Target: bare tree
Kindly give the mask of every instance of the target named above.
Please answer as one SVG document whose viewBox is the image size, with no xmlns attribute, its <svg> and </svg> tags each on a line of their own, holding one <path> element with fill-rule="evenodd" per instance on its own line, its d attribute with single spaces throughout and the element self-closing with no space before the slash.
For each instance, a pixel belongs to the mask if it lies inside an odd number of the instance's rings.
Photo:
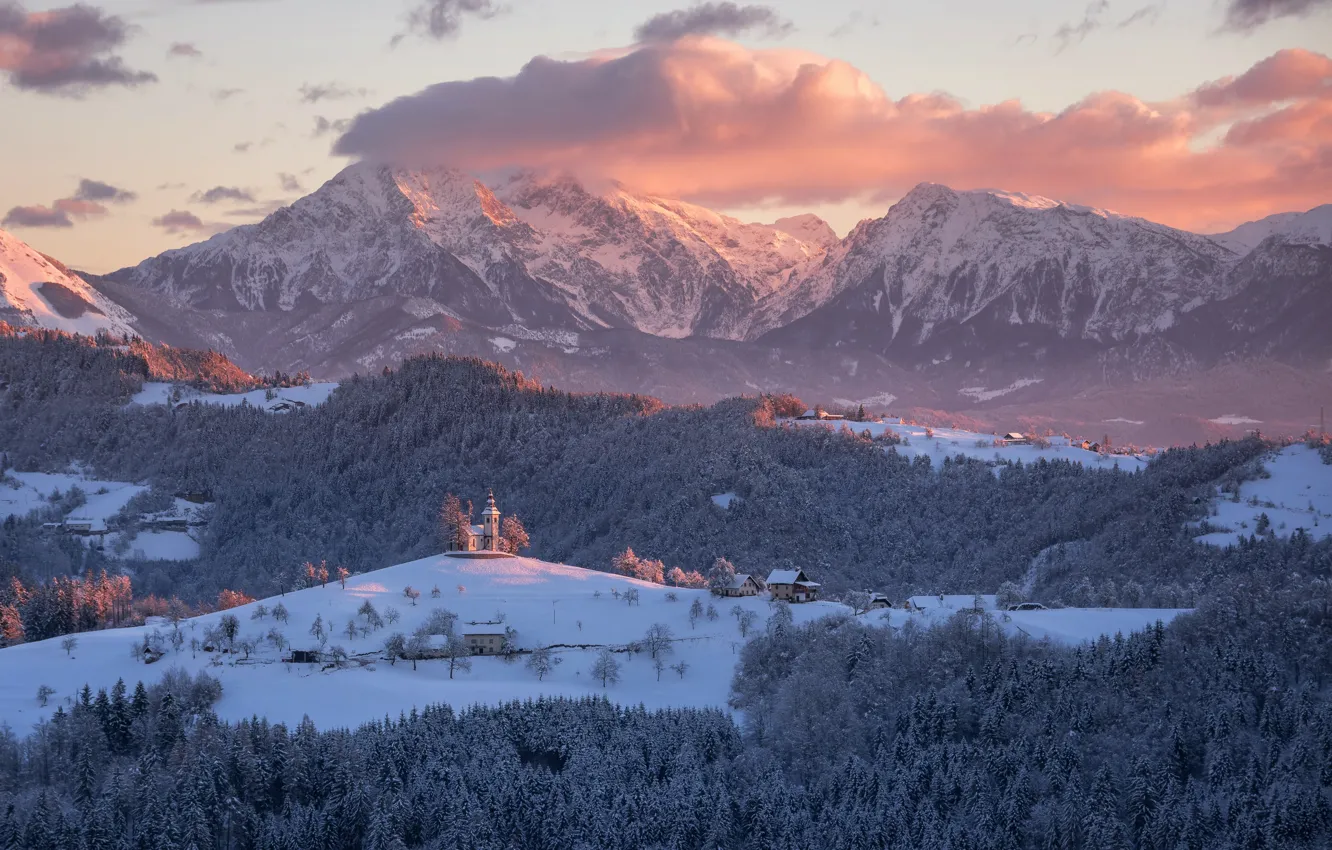
<svg viewBox="0 0 1332 850">
<path fill-rule="evenodd" d="M 341 588 L 345 590 L 346 585 L 346 581 L 350 574 L 348 569 L 342 566 L 336 567 L 336 577 L 340 584 Z"/>
<path fill-rule="evenodd" d="M 562 659 L 552 654 L 549 648 L 542 647 L 533 650 L 526 663 L 526 668 L 538 676 L 539 681 L 543 680 L 544 675 L 550 674 L 555 666 L 561 663 Z"/>
<path fill-rule="evenodd" d="M 417 668 L 417 662 L 425 658 L 431 652 L 431 643 L 429 635 L 418 629 L 406 640 L 404 657 L 412 661 L 414 672 Z"/>
<path fill-rule="evenodd" d="M 67 653 L 67 657 L 72 657 L 72 651 L 77 647 L 78 639 L 72 636 L 67 636 L 61 640 L 61 648 Z"/>
<path fill-rule="evenodd" d="M 642 642 L 644 648 L 654 660 L 672 653 L 673 649 L 672 643 L 674 634 L 668 625 L 661 623 L 657 623 L 650 626 Z"/>
<path fill-rule="evenodd" d="M 280 601 L 272 610 L 272 614 L 275 620 L 285 623 L 289 622 L 289 615 L 288 611 Z"/>
<path fill-rule="evenodd" d="M 681 679 L 682 679 L 689 666 L 687 662 L 682 660 L 676 664 L 671 665 L 671 669 L 678 674 Z"/>
<path fill-rule="evenodd" d="M 438 585 L 432 586 L 431 595 L 432 598 L 439 598 L 441 594 L 441 591 Z"/>
<path fill-rule="evenodd" d="M 704 616 L 704 607 L 700 598 L 695 597 L 689 609 L 689 621 L 692 629 L 696 627 L 696 622 Z"/>
<path fill-rule="evenodd" d="M 449 678 L 453 679 L 455 670 L 470 672 L 472 668 L 471 651 L 464 638 L 458 635 L 450 634 L 444 648 L 444 656 L 449 662 Z"/>
<path fill-rule="evenodd" d="M 395 633 L 385 640 L 384 650 L 385 655 L 393 666 L 398 658 L 406 658 L 406 641 L 405 636 L 401 633 Z"/>
<path fill-rule="evenodd" d="M 595 678 L 601 680 L 605 689 L 610 684 L 618 684 L 620 675 L 620 665 L 608 649 L 602 649 L 598 655 L 591 669 L 591 675 Z"/>
<path fill-rule="evenodd" d="M 656 673 L 658 682 L 660 682 L 662 673 L 666 666 L 663 658 L 659 657 L 653 658 L 653 667 Z"/>
<path fill-rule="evenodd" d="M 252 611 L 250 619 L 253 620 L 260 620 L 266 618 L 270 612 L 266 605 L 260 603 Z"/>
<path fill-rule="evenodd" d="M 416 601 L 421 596 L 420 591 L 409 585 L 404 590 L 403 594 L 405 598 L 409 599 L 412 605 L 416 606 Z"/>
<path fill-rule="evenodd" d="M 312 624 L 308 632 L 313 637 L 319 642 L 321 648 L 327 643 L 327 635 L 321 613 Z"/>
<path fill-rule="evenodd" d="M 852 608 L 853 613 L 858 615 L 868 610 L 871 598 L 870 592 L 864 591 L 849 591 L 843 595 L 843 602 Z"/>
<path fill-rule="evenodd" d="M 36 696 L 40 706 L 43 707 L 47 706 L 50 697 L 55 694 L 55 689 L 47 685 L 43 684 L 38 687 Z"/>
<path fill-rule="evenodd" d="M 343 630 L 349 640 L 354 640 L 358 632 L 357 626 L 355 620 L 348 620 L 346 626 Z"/>
<path fill-rule="evenodd" d="M 753 628 L 758 618 L 757 614 L 752 611 L 744 610 L 739 616 L 738 621 L 739 629 L 742 637 L 746 637 Z"/>
</svg>

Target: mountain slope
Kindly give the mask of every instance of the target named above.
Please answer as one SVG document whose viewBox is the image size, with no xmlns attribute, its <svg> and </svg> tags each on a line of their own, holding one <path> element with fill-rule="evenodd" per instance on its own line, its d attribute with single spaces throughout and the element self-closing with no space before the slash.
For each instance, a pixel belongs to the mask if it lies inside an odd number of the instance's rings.
<svg viewBox="0 0 1332 850">
<path fill-rule="evenodd" d="M 631 328 L 662 336 L 741 336 L 747 310 L 757 298 L 784 284 L 783 271 L 825 250 L 827 234 L 805 221 L 814 241 L 810 244 L 776 227 L 745 224 L 692 205 L 635 196 L 617 187 L 597 196 L 572 180 L 516 175 L 494 191 L 471 176 L 452 169 L 404 170 L 360 164 L 350 166 L 315 192 L 254 225 L 238 227 L 202 243 L 171 251 L 106 277 L 110 281 L 177 298 L 188 307 L 231 311 L 305 313 L 386 296 L 428 299 L 449 317 L 490 327 L 509 325 L 577 331 L 601 327 Z"/>
<path fill-rule="evenodd" d="M 1135 218 L 1021 194 L 992 191 L 959 192 L 934 184 L 922 184 L 893 206 L 884 218 L 863 223 L 821 261 L 805 271 L 790 294 L 767 305 L 765 321 L 776 328 L 764 340 L 815 346 L 854 345 L 914 362 L 996 353 L 1014 345 L 1048 345 L 1062 340 L 1100 345 L 1163 331 L 1189 310 L 1228 294 L 1225 272 L 1238 258 L 1233 251 L 1206 238 Z"/>
<path fill-rule="evenodd" d="M 15 325 L 28 325 L 89 335 L 104 329 L 116 334 L 133 334 L 131 315 L 58 262 L 40 253 L 6 231 L 0 230 L 0 320 Z"/>
<path fill-rule="evenodd" d="M 1229 232 L 1213 235 L 1212 239 L 1239 253 L 1246 253 L 1256 248 L 1267 239 L 1276 235 L 1284 243 L 1315 244 L 1332 245 L 1332 204 L 1326 204 L 1304 212 L 1279 213 L 1259 220 L 1246 223 Z"/>
</svg>

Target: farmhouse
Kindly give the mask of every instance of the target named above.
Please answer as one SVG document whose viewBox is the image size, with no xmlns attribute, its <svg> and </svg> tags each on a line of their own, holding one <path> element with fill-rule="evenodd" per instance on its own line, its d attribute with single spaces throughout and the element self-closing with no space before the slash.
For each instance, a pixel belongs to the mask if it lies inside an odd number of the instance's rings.
<svg viewBox="0 0 1332 850">
<path fill-rule="evenodd" d="M 844 419 L 843 415 L 830 413 L 826 411 L 821 407 L 817 407 L 806 410 L 803 414 L 795 418 L 802 420 L 835 421 Z"/>
<path fill-rule="evenodd" d="M 893 607 L 891 602 L 885 594 L 875 592 L 871 592 L 867 608 L 867 610 L 884 609 Z"/>
<path fill-rule="evenodd" d="M 756 578 L 748 574 L 736 574 L 730 585 L 720 589 L 720 595 L 724 597 L 748 597 L 755 596 L 763 589 Z"/>
<path fill-rule="evenodd" d="M 1027 444 L 1031 441 L 1028 437 L 1019 432 L 1009 432 L 1002 437 L 1002 441 L 1007 445 L 1022 445 Z"/>
<path fill-rule="evenodd" d="M 465 541 L 461 546 L 455 541 L 450 541 L 449 551 L 475 552 L 480 551 L 499 551 L 501 547 L 500 526 L 500 514 L 493 495 L 493 491 L 489 491 L 486 506 L 482 512 L 482 522 L 478 525 L 471 525 Z"/>
<path fill-rule="evenodd" d="M 792 602 L 816 601 L 820 584 L 809 580 L 802 570 L 772 570 L 766 582 L 767 588 L 774 599 L 780 599 Z"/>
<path fill-rule="evenodd" d="M 481 631 L 481 632 L 464 633 L 464 640 L 473 655 L 498 655 L 503 651 L 506 638 L 505 631 Z"/>
</svg>

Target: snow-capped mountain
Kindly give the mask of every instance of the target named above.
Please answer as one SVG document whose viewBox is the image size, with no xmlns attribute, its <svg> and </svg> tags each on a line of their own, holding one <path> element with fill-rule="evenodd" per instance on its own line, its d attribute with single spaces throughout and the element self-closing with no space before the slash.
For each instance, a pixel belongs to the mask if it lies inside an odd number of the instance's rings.
<svg viewBox="0 0 1332 850">
<path fill-rule="evenodd" d="M 107 330 L 117 334 L 133 333 L 131 315 L 58 262 L 37 251 L 6 231 L 0 229 L 0 320 L 16 325 L 26 325 L 93 335 L 99 330 Z"/>
<path fill-rule="evenodd" d="M 435 313 L 485 325 L 574 330 L 623 326 L 666 337 L 698 336 L 739 337 L 754 301 L 786 285 L 784 271 L 825 251 L 828 235 L 814 220 L 800 223 L 813 240 L 808 242 L 775 226 L 749 225 L 689 204 L 633 195 L 618 186 L 596 195 L 571 179 L 519 174 L 492 189 L 470 175 L 451 169 L 407 170 L 362 164 L 350 166 L 315 192 L 253 225 L 238 227 L 199 244 L 171 251 L 109 276 L 109 280 L 176 297 L 193 307 L 234 311 L 306 311 L 383 296 L 422 298 Z"/>
<path fill-rule="evenodd" d="M 1265 240 L 1275 236 L 1281 242 L 1291 244 L 1315 244 L 1332 245 L 1332 204 L 1326 204 L 1304 212 L 1280 213 L 1241 225 L 1233 230 L 1210 237 L 1238 253 L 1244 254 L 1255 249 Z"/>
<path fill-rule="evenodd" d="M 1080 340 L 1099 345 L 1164 331 L 1192 308 L 1234 294 L 1224 274 L 1240 258 L 1234 251 L 1210 239 L 1136 218 L 1018 193 L 995 191 L 957 191 L 935 184 L 921 184 L 893 206 L 883 218 L 862 223 L 821 260 L 801 270 L 790 291 L 768 300 L 760 324 L 776 328 L 765 340 L 812 345 L 852 345 L 913 360 L 946 358 L 1018 344 L 1040 344 L 1053 340 Z"/>
</svg>

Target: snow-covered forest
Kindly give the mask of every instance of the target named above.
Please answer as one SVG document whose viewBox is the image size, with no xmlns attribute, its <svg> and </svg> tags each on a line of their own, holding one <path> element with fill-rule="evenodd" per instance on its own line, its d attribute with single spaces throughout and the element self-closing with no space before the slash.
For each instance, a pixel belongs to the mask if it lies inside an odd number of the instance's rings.
<svg viewBox="0 0 1332 850">
<path fill-rule="evenodd" d="M 705 408 L 666 408 L 644 396 L 574 395 L 543 388 L 481 361 L 429 357 L 409 361 L 395 372 L 348 381 L 323 405 L 276 418 L 251 405 L 127 405 L 139 383 L 118 371 L 111 352 L 70 343 L 0 338 L 0 372 L 9 380 L 0 440 L 11 465 L 20 470 L 55 470 L 86 463 L 103 478 L 149 484 L 166 496 L 181 491 L 207 492 L 215 503 L 196 562 L 134 564 L 136 592 L 203 600 L 228 587 L 259 597 L 272 594 L 301 562 L 323 560 L 360 571 L 412 560 L 440 550 L 437 514 L 445 492 L 481 496 L 488 488 L 528 526 L 534 557 L 604 570 L 625 547 L 683 570 L 705 570 L 718 555 L 753 573 L 781 567 L 810 569 L 833 591 L 870 587 L 897 596 L 945 591 L 992 591 L 1005 581 L 1021 582 L 1047 602 L 1181 606 L 1193 604 L 1218 555 L 1193 542 L 1185 523 L 1205 519 L 1214 481 L 1260 456 L 1266 447 L 1254 440 L 1167 452 L 1142 473 L 1091 469 L 1064 460 L 999 466 L 973 457 L 930 462 L 852 434 L 776 426 L 767 399 L 736 399 Z M 43 541 L 31 521 L 17 521 L 0 536 L 0 555 L 14 562 L 56 560 L 77 572 L 104 567 L 97 555 Z"/>
<path fill-rule="evenodd" d="M 206 493 L 211 504 L 197 560 L 114 560 L 74 538 L 42 533 L 42 513 L 7 518 L 0 529 L 0 563 L 27 582 L 88 570 L 132 574 L 134 591 L 205 601 L 227 587 L 259 597 L 293 589 L 305 560 L 361 573 L 440 552 L 439 508 L 447 492 L 480 500 L 487 488 L 528 527 L 534 557 L 604 570 L 627 548 L 666 567 L 705 571 L 721 555 L 743 572 L 803 568 L 831 594 L 871 588 L 890 595 L 987 592 L 1069 606 L 1197 607 L 1166 626 L 1072 647 L 1029 638 L 970 608 L 921 624 L 838 613 L 816 619 L 772 613 L 738 650 L 730 710 L 629 707 L 583 697 L 413 711 L 351 730 L 215 714 L 232 678 L 191 671 L 69 688 L 35 729 L 0 730 L 0 846 L 63 847 L 674 848 L 1326 848 L 1332 838 L 1332 539 L 1297 528 L 1240 530 L 1226 547 L 1198 541 L 1218 522 L 1214 500 L 1255 493 L 1270 446 L 1257 439 L 1166 451 L 1135 472 L 1045 460 L 1021 464 L 910 455 L 850 432 L 780 426 L 773 398 L 737 399 L 705 408 L 666 408 L 649 397 L 563 394 L 479 361 L 427 357 L 345 383 L 322 404 L 276 416 L 254 406 L 130 404 L 154 370 L 129 352 L 56 337 L 0 337 L 0 448 L 7 466 L 26 472 L 84 469 L 104 480 L 131 482 L 164 504 L 180 492 Z"/>
</svg>

